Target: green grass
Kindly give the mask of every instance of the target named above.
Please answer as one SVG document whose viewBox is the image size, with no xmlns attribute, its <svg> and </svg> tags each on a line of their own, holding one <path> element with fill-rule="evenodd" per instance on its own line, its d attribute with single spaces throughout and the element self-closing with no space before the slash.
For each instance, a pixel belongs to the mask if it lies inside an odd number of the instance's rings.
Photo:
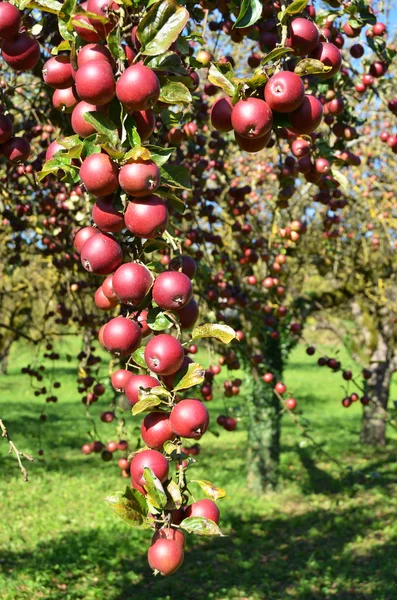
<svg viewBox="0 0 397 600">
<path fill-rule="evenodd" d="M 31 348 L 21 346 L 11 356 L 9 373 L 0 379 L 0 414 L 5 420 L 18 447 L 35 455 L 35 461 L 29 466 L 29 483 L 24 483 L 14 458 L 8 457 L 6 441 L 0 441 L 0 598 L 4 600 L 132 600 L 203 600 L 207 599 L 274 600 L 290 599 L 303 600 L 396 600 L 397 556 L 397 462 L 396 437 L 390 433 L 390 442 L 386 449 L 363 449 L 358 444 L 361 410 L 356 404 L 347 410 L 342 408 L 341 376 L 315 366 L 315 361 L 298 348 L 293 352 L 286 374 L 286 381 L 310 424 L 312 435 L 331 456 L 356 472 L 352 475 L 342 474 L 336 464 L 307 442 L 287 414 L 283 420 L 281 479 L 280 491 L 261 497 L 250 497 L 246 491 L 244 474 L 246 433 L 243 419 L 236 433 L 221 432 L 219 438 L 207 433 L 202 442 L 198 465 L 192 471 L 192 478 L 204 477 L 227 490 L 228 496 L 220 502 L 224 538 L 189 538 L 184 565 L 176 575 L 166 579 L 152 576 L 145 557 L 151 534 L 134 530 L 113 515 L 102 499 L 111 491 L 122 488 L 125 483 L 114 463 L 103 463 L 96 454 L 85 458 L 79 451 L 90 427 L 75 387 L 74 364 L 58 360 L 55 375 L 62 383 L 58 405 L 47 405 L 48 420 L 39 431 L 38 418 L 43 400 L 34 397 L 27 376 L 20 376 L 20 368 L 30 360 Z M 223 400 L 218 392 L 210 406 L 214 419 L 223 409 Z M 114 426 L 101 424 L 99 429 L 105 440 L 113 436 Z M 96 414 L 104 410 L 108 402 L 105 395 L 92 410 Z M 73 349 L 73 340 L 62 346 L 62 356 Z M 136 440 L 132 418 L 127 416 L 128 428 Z M 39 446 L 45 451 L 43 457 L 36 456 Z M 340 353 L 346 365 L 350 363 L 341 349 Z M 391 397 L 397 396 L 396 384 Z"/>
</svg>

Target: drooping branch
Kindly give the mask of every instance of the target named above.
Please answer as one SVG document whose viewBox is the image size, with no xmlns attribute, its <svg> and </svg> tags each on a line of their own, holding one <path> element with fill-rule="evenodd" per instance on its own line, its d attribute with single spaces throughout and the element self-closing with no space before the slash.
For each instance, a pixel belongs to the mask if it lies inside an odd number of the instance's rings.
<svg viewBox="0 0 397 600">
<path fill-rule="evenodd" d="M 26 469 L 22 463 L 21 457 L 22 457 L 31 462 L 33 461 L 33 457 L 23 452 L 19 451 L 10 437 L 6 427 L 2 419 L 0 417 L 0 428 L 2 433 L 2 437 L 6 438 L 9 444 L 9 449 L 8 454 L 12 454 L 14 452 L 16 456 L 18 463 L 20 469 L 22 473 L 24 481 L 27 482 L 28 480 L 28 473 Z"/>
</svg>

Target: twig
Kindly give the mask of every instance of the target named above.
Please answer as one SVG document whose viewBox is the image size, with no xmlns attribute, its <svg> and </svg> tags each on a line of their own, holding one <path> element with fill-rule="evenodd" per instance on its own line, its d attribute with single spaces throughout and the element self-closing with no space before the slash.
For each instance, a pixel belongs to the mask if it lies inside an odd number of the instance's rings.
<svg viewBox="0 0 397 600">
<path fill-rule="evenodd" d="M 8 453 L 11 454 L 14 452 L 17 458 L 18 464 L 23 476 L 24 482 L 28 482 L 28 473 L 22 463 L 21 458 L 22 457 L 26 459 L 31 462 L 33 461 L 33 457 L 29 455 L 18 450 L 14 443 L 11 439 L 9 435 L 6 427 L 1 418 L 0 420 L 0 428 L 2 432 L 2 437 L 5 437 L 8 441 L 10 447 Z"/>
</svg>

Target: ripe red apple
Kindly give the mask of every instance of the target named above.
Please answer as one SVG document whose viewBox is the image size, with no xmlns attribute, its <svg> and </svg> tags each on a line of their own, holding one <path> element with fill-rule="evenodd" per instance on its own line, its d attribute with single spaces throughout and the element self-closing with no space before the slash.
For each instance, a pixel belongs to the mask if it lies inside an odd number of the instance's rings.
<svg viewBox="0 0 397 600">
<path fill-rule="evenodd" d="M 227 132 L 232 131 L 233 127 L 232 124 L 231 117 L 233 106 L 231 99 L 228 97 L 224 97 L 215 101 L 211 109 L 210 113 L 211 123 L 215 129 L 221 132 Z"/>
<path fill-rule="evenodd" d="M 160 382 L 155 378 L 150 376 L 144 375 L 132 375 L 125 384 L 125 392 L 128 402 L 132 405 L 136 404 L 139 400 L 139 391 L 141 388 L 143 389 L 156 387 L 160 385 Z"/>
<path fill-rule="evenodd" d="M 190 256 L 184 255 L 178 255 L 171 260 L 169 264 L 169 269 L 173 271 L 180 271 L 186 275 L 192 280 L 196 273 L 197 268 L 196 263 Z"/>
<path fill-rule="evenodd" d="M 297 404 L 296 400 L 293 398 L 289 398 L 285 401 L 285 405 L 288 410 L 293 410 L 296 408 Z"/>
<path fill-rule="evenodd" d="M 87 191 L 95 196 L 107 196 L 113 194 L 118 187 L 118 170 L 116 165 L 107 154 L 101 153 L 88 156 L 82 163 L 80 171 L 80 177 Z"/>
<path fill-rule="evenodd" d="M 212 520 L 217 524 L 219 524 L 220 516 L 220 512 L 215 502 L 209 499 L 204 499 L 193 503 L 186 507 L 185 514 L 186 517 L 201 517 Z"/>
<path fill-rule="evenodd" d="M 272 111 L 266 102 L 257 98 L 249 98 L 246 100 L 241 100 L 233 107 L 231 121 L 235 132 L 245 138 L 257 138 L 262 137 L 271 129 L 273 121 Z"/>
<path fill-rule="evenodd" d="M 176 271 L 166 271 L 157 276 L 154 282 L 152 291 L 153 299 L 162 310 L 179 310 L 185 307 L 191 299 L 193 293 L 191 281 L 184 273 Z"/>
<path fill-rule="evenodd" d="M 179 543 L 183 548 L 185 545 L 185 535 L 181 530 L 174 527 L 169 527 L 166 525 L 161 528 L 157 530 L 154 534 L 152 538 L 152 544 L 154 544 L 157 540 L 162 539 L 171 539 Z"/>
<path fill-rule="evenodd" d="M 77 60 L 78 68 L 80 68 L 85 64 L 94 60 L 101 60 L 106 62 L 111 65 L 113 64 L 113 60 L 110 52 L 107 47 L 101 44 L 97 43 L 91 43 L 82 47 L 79 52 L 77 56 Z"/>
<path fill-rule="evenodd" d="M 118 355 L 127 356 L 133 353 L 139 346 L 141 342 L 141 330 L 138 324 L 134 321 L 125 317 L 119 316 L 109 321 L 106 325 L 103 336 L 105 347 L 111 352 Z"/>
<path fill-rule="evenodd" d="M 97 32 L 98 21 L 90 21 L 90 19 L 83 14 L 80 13 L 73 16 L 73 27 L 79 37 L 88 42 L 97 42 L 101 40 L 101 35 Z M 87 11 L 87 2 L 83 2 L 79 8 L 84 11 Z M 87 25 L 91 28 L 94 27 L 96 31 L 92 31 L 92 29 L 88 29 L 83 25 Z M 81 26 L 75 23 L 82 23 Z"/>
<path fill-rule="evenodd" d="M 237 420 L 232 417 L 226 417 L 224 421 L 223 426 L 226 431 L 232 431 L 236 430 L 237 426 Z"/>
<path fill-rule="evenodd" d="M 105 279 L 102 284 L 102 288 L 104 293 L 107 297 L 111 299 L 116 298 L 116 295 L 113 288 L 113 277 L 112 275 L 108 275 Z"/>
<path fill-rule="evenodd" d="M 123 190 L 128 194 L 135 197 L 143 197 L 151 195 L 159 187 L 160 181 L 160 168 L 151 160 L 144 161 L 142 160 L 135 161 L 131 161 L 121 167 L 119 174 L 119 183 Z"/>
<path fill-rule="evenodd" d="M 51 58 L 44 64 L 42 72 L 44 82 L 48 85 L 56 89 L 63 89 L 71 87 L 74 83 L 74 79 L 72 75 L 72 68 L 69 57 L 65 55 L 59 55 Z"/>
<path fill-rule="evenodd" d="M 297 55 L 307 55 L 316 47 L 319 41 L 319 32 L 315 25 L 307 19 L 301 18 L 295 18 L 290 25 L 290 35 L 287 41 L 287 46 L 292 47 Z"/>
<path fill-rule="evenodd" d="M 318 99 L 311 95 L 306 95 L 302 105 L 296 110 L 290 113 L 289 117 L 292 126 L 291 130 L 296 133 L 301 134 L 310 134 L 318 128 L 322 120 L 323 114 L 323 108 L 321 103 Z"/>
<path fill-rule="evenodd" d="M 77 70 L 75 80 L 76 90 L 79 97 L 83 100 L 91 104 L 98 105 L 108 104 L 115 96 L 115 83 L 112 68 L 110 64 L 103 60 L 94 60 L 86 63 Z"/>
<path fill-rule="evenodd" d="M 280 71 L 269 79 L 265 88 L 265 100 L 272 110 L 281 113 L 289 113 L 299 108 L 303 102 L 305 97 L 305 92 L 303 83 L 301 78 L 294 73 L 287 71 Z"/>
<path fill-rule="evenodd" d="M 125 226 L 123 214 L 119 212 L 112 202 L 112 195 L 107 197 L 101 197 L 97 198 L 92 210 L 92 219 L 99 229 L 106 232 L 120 232 Z"/>
<path fill-rule="evenodd" d="M 74 247 L 77 253 L 80 254 L 83 246 L 88 239 L 99 232 L 96 228 L 90 226 L 84 227 L 79 230 L 76 234 L 74 238 Z"/>
<path fill-rule="evenodd" d="M 173 439 L 174 434 L 171 428 L 169 416 L 168 414 L 161 412 L 151 412 L 143 420 L 141 428 L 141 435 L 144 442 L 149 448 L 161 448 L 166 441 Z"/>
<path fill-rule="evenodd" d="M 176 404 L 172 410 L 170 416 L 170 423 L 173 433 L 182 437 L 199 440 L 206 431 L 209 425 L 209 414 L 207 409 L 201 401 L 196 399 L 185 399 Z"/>
<path fill-rule="evenodd" d="M 150 138 L 153 133 L 155 126 L 156 121 L 154 112 L 150 109 L 145 110 L 132 112 L 131 116 L 132 116 L 136 124 L 137 130 L 142 142 L 146 141 Z"/>
<path fill-rule="evenodd" d="M 12 137 L 13 131 L 13 125 L 11 119 L 7 116 L 3 114 L 0 114 L 0 144 L 4 144 L 6 142 Z M 1 2 L 0 5 L 1 7 Z"/>
<path fill-rule="evenodd" d="M 342 61 L 342 56 L 338 48 L 334 44 L 325 42 L 320 42 L 314 49 L 311 53 L 309 57 L 319 60 L 326 66 L 330 66 L 331 70 L 325 73 L 318 75 L 321 79 L 327 79 L 332 77 L 340 70 Z"/>
<path fill-rule="evenodd" d="M 184 351 L 180 342 L 175 338 L 168 334 L 161 334 L 152 338 L 145 347 L 144 358 L 149 369 L 155 373 L 161 375 L 172 375 L 181 368 L 184 358 Z"/>
<path fill-rule="evenodd" d="M 107 275 L 113 272 L 120 266 L 123 258 L 123 252 L 121 247 L 117 241 L 112 235 L 104 233 L 98 233 L 88 238 L 81 249 L 80 257 L 82 265 L 88 271 L 100 275 Z"/>
<path fill-rule="evenodd" d="M 95 292 L 94 301 L 96 306 L 100 309 L 106 311 L 110 310 L 116 306 L 119 302 L 117 298 L 110 299 L 105 295 L 101 285 Z"/>
<path fill-rule="evenodd" d="M 193 297 L 188 304 L 183 308 L 178 311 L 178 316 L 180 324 L 182 330 L 191 329 L 197 321 L 199 316 L 199 308 L 197 303 Z"/>
<path fill-rule="evenodd" d="M 8 141 L 3 144 L 1 151 L 5 158 L 11 162 L 17 164 L 27 161 L 30 155 L 31 148 L 29 142 L 25 138 L 21 137 L 11 137 Z"/>
<path fill-rule="evenodd" d="M 17 35 L 21 24 L 21 14 L 17 7 L 9 2 L 0 2 L 0 39 L 7 39 L 12 38 Z"/>
<path fill-rule="evenodd" d="M 92 112 L 105 112 L 106 108 L 105 106 L 98 105 L 94 105 L 84 101 L 80 101 L 73 110 L 71 118 L 71 123 L 73 131 L 79 136 L 84 138 L 96 133 L 95 127 L 86 121 L 83 116 L 85 113 Z"/>
<path fill-rule="evenodd" d="M 280 394 L 284 394 L 287 388 L 286 387 L 282 382 L 277 382 L 279 383 L 276 383 L 274 390 Z"/>
<path fill-rule="evenodd" d="M 111 382 L 113 387 L 116 391 L 120 392 L 124 392 L 126 387 L 128 383 L 134 376 L 132 372 L 125 369 L 119 369 L 112 373 Z"/>
<path fill-rule="evenodd" d="M 153 107 L 156 103 L 160 94 L 160 84 L 158 79 L 153 71 L 141 63 L 137 63 L 127 68 L 123 73 L 119 79 L 116 86 L 116 95 L 119 100 L 130 112 L 137 111 L 147 110 Z"/>
<path fill-rule="evenodd" d="M 143 488 L 147 484 L 143 476 L 145 467 L 150 468 L 156 477 L 163 483 L 168 478 L 169 468 L 169 463 L 163 454 L 155 450 L 145 450 L 135 455 L 131 462 L 130 468 L 132 480 Z"/>
<path fill-rule="evenodd" d="M 19 71 L 25 71 L 34 69 L 38 62 L 40 57 L 40 47 L 36 39 L 26 32 L 18 33 L 15 37 L 8 39 L 4 39 L 1 45 L 2 57 L 5 62 L 9 65 L 11 69 Z"/>
<path fill-rule="evenodd" d="M 260 151 L 267 147 L 269 142 L 271 138 L 272 131 L 271 130 L 266 134 L 259 138 L 253 138 L 249 139 L 242 136 L 235 132 L 235 139 L 240 148 L 250 153 L 255 153 Z"/>
<path fill-rule="evenodd" d="M 115 16 L 111 12 L 119 12 L 119 5 L 112 0 L 87 0 L 87 11 L 91 13 L 99 15 L 101 17 L 105 17 L 110 20 L 106 23 L 102 23 L 90 16 L 90 22 L 95 28 L 102 39 L 105 39 L 108 34 L 114 29 L 116 22 Z"/>
<path fill-rule="evenodd" d="M 168 224 L 168 210 L 163 200 L 158 195 L 151 195 L 141 199 L 131 198 L 124 216 L 126 226 L 135 236 L 147 239 L 153 239 L 160 236 L 165 230 Z"/>
<path fill-rule="evenodd" d="M 153 276 L 147 267 L 141 264 L 135 263 L 126 263 L 117 269 L 113 275 L 112 282 L 113 290 L 121 302 L 125 304 L 129 304 L 135 306 L 139 306 L 151 288 L 153 281 Z"/>
<path fill-rule="evenodd" d="M 52 103 L 54 107 L 59 111 L 67 114 L 73 112 L 74 109 L 78 104 L 80 100 L 73 84 L 73 86 L 63 89 L 56 89 L 52 97 Z"/>
<path fill-rule="evenodd" d="M 183 547 L 178 541 L 171 539 L 159 539 L 148 549 L 148 560 L 149 564 L 152 569 L 160 572 L 164 576 L 172 574 L 182 565 L 184 558 L 184 551 Z"/>
</svg>

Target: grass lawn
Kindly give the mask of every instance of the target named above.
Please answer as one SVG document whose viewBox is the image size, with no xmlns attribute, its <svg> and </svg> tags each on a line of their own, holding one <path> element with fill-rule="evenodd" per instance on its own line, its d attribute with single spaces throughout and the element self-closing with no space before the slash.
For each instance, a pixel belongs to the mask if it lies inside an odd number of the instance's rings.
<svg viewBox="0 0 397 600">
<path fill-rule="evenodd" d="M 0 415 L 6 422 L 17 447 L 35 455 L 35 462 L 29 465 L 29 482 L 24 484 L 15 459 L 7 456 L 7 443 L 0 439 L 0 599 L 5 600 L 169 600 L 284 600 L 328 600 L 397 600 L 397 436 L 391 432 L 387 449 L 365 450 L 357 444 L 362 409 L 356 404 L 346 410 L 339 404 L 343 395 L 341 375 L 316 367 L 314 359 L 306 356 L 303 347 L 295 348 L 284 379 L 310 423 L 313 436 L 330 455 L 354 471 L 352 477 L 307 442 L 287 414 L 283 421 L 281 479 L 279 491 L 262 497 L 249 497 L 245 487 L 245 455 L 246 433 L 243 419 L 236 433 L 221 432 L 219 438 L 207 433 L 202 442 L 198 465 L 191 472 L 191 478 L 205 478 L 226 489 L 228 496 L 220 501 L 222 530 L 228 535 L 223 538 L 188 538 L 184 566 L 171 578 L 153 577 L 147 564 L 146 553 L 151 533 L 136 531 L 113 515 L 102 499 L 111 491 L 123 488 L 124 482 L 115 463 L 103 463 L 97 455 L 83 456 L 80 449 L 89 428 L 83 406 L 75 389 L 74 364 L 61 359 L 56 365 L 56 376 L 62 382 L 59 404 L 47 406 L 48 419 L 39 432 L 38 421 L 42 399 L 34 397 L 27 376 L 20 375 L 20 368 L 29 362 L 31 349 L 21 345 L 12 355 L 8 374 L 0 378 Z M 222 411 L 224 400 L 217 394 L 209 407 L 215 419 Z M 113 426 L 100 423 L 99 429 L 105 440 L 110 439 Z M 105 409 L 107 402 L 104 395 L 93 409 L 95 415 Z M 73 340 L 60 349 L 63 357 L 73 346 Z M 350 362 L 341 349 L 340 354 L 346 367 Z M 133 419 L 127 415 L 128 427 L 133 433 Z M 208 357 L 201 355 L 202 364 L 209 365 Z M 393 386 L 392 398 L 397 398 L 397 385 Z M 45 451 L 42 457 L 36 456 L 39 447 Z"/>
</svg>

